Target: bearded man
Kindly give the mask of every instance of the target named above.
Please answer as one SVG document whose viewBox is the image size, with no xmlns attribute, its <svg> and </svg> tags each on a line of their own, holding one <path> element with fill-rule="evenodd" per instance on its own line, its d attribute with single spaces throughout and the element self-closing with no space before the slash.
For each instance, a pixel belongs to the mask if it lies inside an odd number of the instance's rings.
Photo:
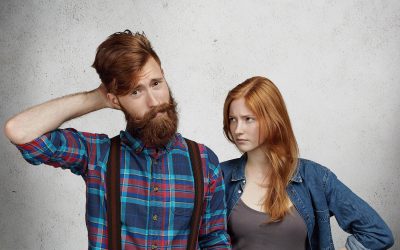
<svg viewBox="0 0 400 250">
<path fill-rule="evenodd" d="M 125 115 L 127 123 L 126 130 L 120 132 L 120 169 L 121 245 L 123 249 L 186 249 L 195 194 L 193 174 L 187 145 L 183 137 L 177 131 L 178 120 L 176 105 L 164 76 L 160 59 L 143 33 L 133 33 L 128 30 L 110 35 L 98 48 L 93 66 L 96 70 L 102 82 L 100 86 L 92 91 L 61 97 L 33 107 L 9 119 L 5 126 L 5 134 L 17 147 L 28 162 L 35 165 L 44 164 L 71 170 L 72 173 L 82 176 L 87 187 L 86 219 L 89 249 L 110 249 L 108 242 L 106 179 L 107 167 L 110 151 L 110 138 L 104 134 L 81 132 L 71 128 L 65 129 L 58 129 L 64 122 L 91 112 L 106 108 L 121 110 Z M 217 249 L 230 249 L 229 237 L 226 232 L 226 206 L 224 198 L 224 186 L 217 156 L 203 144 L 199 144 L 204 180 L 204 200 L 196 248 Z"/>
</svg>

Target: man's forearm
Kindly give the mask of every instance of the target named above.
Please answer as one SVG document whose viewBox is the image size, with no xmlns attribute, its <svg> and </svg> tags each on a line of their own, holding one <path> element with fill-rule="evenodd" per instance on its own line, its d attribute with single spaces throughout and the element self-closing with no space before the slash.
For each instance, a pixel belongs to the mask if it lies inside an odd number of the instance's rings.
<svg viewBox="0 0 400 250">
<path fill-rule="evenodd" d="M 6 135 L 13 143 L 20 144 L 27 143 L 40 136 L 59 127 L 60 125 L 69 120 L 100 109 L 107 107 L 106 103 L 98 89 L 93 90 L 93 91 L 74 94 L 51 100 L 33 107 L 16 115 L 7 121 L 4 130 Z"/>
</svg>

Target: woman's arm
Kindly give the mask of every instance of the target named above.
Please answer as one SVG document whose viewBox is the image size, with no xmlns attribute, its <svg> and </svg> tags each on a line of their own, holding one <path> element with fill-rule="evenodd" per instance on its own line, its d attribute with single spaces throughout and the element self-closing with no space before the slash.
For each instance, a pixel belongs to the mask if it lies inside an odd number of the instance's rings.
<svg viewBox="0 0 400 250">
<path fill-rule="evenodd" d="M 340 227 L 345 231 L 352 235 L 348 237 L 346 244 L 346 249 L 386 249 L 390 247 L 395 243 L 390 229 L 376 211 L 363 200 L 355 194 L 336 177 L 336 175 L 329 171 L 326 180 L 325 193 L 330 211 L 335 217 Z"/>
</svg>

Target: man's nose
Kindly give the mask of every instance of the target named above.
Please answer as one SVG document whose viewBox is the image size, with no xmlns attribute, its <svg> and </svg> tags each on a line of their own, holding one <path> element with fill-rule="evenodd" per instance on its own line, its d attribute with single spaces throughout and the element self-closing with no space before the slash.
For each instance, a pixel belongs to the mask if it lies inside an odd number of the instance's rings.
<svg viewBox="0 0 400 250">
<path fill-rule="evenodd" d="M 152 108 L 153 107 L 155 107 L 159 105 L 160 104 L 157 97 L 150 91 L 149 90 L 147 98 L 148 106 Z"/>
</svg>

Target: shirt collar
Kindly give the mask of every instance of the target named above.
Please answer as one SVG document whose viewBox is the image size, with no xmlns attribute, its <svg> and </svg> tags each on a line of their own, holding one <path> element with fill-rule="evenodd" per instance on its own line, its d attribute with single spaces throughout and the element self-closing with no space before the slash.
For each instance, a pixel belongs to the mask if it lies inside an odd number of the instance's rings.
<svg viewBox="0 0 400 250">
<path fill-rule="evenodd" d="M 240 181 L 245 180 L 245 167 L 247 160 L 247 155 L 245 152 L 239 159 L 239 164 L 237 164 L 233 170 L 232 175 L 231 181 Z M 292 182 L 302 182 L 302 178 L 299 172 L 300 166 L 302 163 L 299 158 L 298 161 L 297 167 L 294 174 L 291 179 Z"/>
<path fill-rule="evenodd" d="M 137 137 L 133 137 L 129 132 L 125 131 L 120 131 L 120 137 L 122 142 L 127 146 L 137 153 L 141 153 L 143 150 L 147 150 L 151 151 L 157 149 L 154 147 L 146 147 L 144 143 L 138 138 Z M 181 136 L 179 133 L 176 133 L 169 141 L 167 144 L 158 149 L 169 151 L 171 150 L 176 143 L 180 140 Z"/>
</svg>

